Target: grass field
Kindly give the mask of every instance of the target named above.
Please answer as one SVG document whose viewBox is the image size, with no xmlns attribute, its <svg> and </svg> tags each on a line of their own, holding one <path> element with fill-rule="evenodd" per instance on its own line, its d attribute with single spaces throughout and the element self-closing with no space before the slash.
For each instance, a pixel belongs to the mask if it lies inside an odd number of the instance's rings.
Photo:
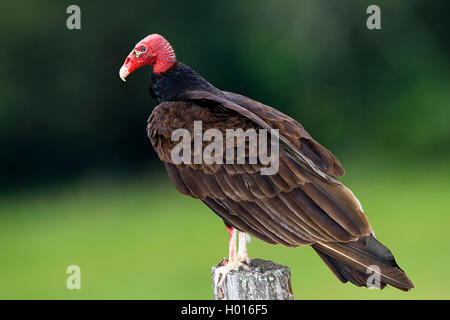
<svg viewBox="0 0 450 320">
<path fill-rule="evenodd" d="M 94 177 L 56 188 L 5 195 L 0 198 L 0 299 L 212 299 L 210 267 L 227 254 L 227 234 L 221 221 L 200 202 L 178 194 L 165 175 L 159 174 L 127 179 Z M 404 167 L 399 165 L 388 167 L 381 163 L 361 167 L 355 163 L 346 165 L 348 174 L 343 180 L 359 198 L 379 239 L 391 249 L 400 265 L 417 287 L 407 294 L 389 287 L 382 291 L 358 288 L 350 284 L 343 285 L 337 280 L 311 248 L 303 247 L 293 249 L 268 245 L 256 239 L 249 244 L 249 256 L 274 260 L 291 268 L 295 299 L 450 299 L 450 293 L 450 200 L 449 167 L 445 165 Z M 81 290 L 67 290 L 66 285 L 66 267 L 73 264 L 81 267 Z"/>
</svg>

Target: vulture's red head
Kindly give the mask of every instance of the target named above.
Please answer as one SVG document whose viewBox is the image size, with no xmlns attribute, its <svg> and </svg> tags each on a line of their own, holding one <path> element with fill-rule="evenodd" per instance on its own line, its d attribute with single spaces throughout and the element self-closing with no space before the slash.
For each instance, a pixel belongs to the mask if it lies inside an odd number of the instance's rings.
<svg viewBox="0 0 450 320">
<path fill-rule="evenodd" d="M 166 39 L 160 35 L 156 34 L 152 34 L 138 42 L 125 61 L 119 72 L 120 78 L 125 81 L 125 78 L 134 71 L 139 68 L 146 65 L 152 65 L 154 73 L 161 73 L 166 71 L 171 68 L 176 61 L 174 50 Z"/>
</svg>

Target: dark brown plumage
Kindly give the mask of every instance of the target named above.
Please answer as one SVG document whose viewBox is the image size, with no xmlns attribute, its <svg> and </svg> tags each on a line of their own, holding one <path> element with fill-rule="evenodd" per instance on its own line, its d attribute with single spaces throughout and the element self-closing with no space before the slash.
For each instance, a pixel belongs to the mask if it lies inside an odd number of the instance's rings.
<svg viewBox="0 0 450 320">
<path fill-rule="evenodd" d="M 298 122 L 275 109 L 238 94 L 209 89 L 208 85 L 204 84 L 205 90 L 185 90 L 170 100 L 161 102 L 154 110 L 149 119 L 148 135 L 161 160 L 165 162 L 168 173 L 177 190 L 184 194 L 201 200 L 227 223 L 268 243 L 288 246 L 311 245 L 342 282 L 350 281 L 359 286 L 365 286 L 368 276 L 367 267 L 377 263 L 381 268 L 381 281 L 406 291 L 413 285 L 395 262 L 392 254 L 373 237 L 369 223 L 358 202 L 349 189 L 334 178 L 344 175 L 344 169 L 334 155 L 314 140 Z M 194 138 L 193 125 L 195 120 L 202 120 L 204 131 L 211 128 L 219 129 L 225 133 L 225 129 L 273 128 L 279 129 L 282 142 L 279 173 L 269 176 L 260 174 L 260 165 L 216 164 L 173 165 L 170 151 L 178 142 L 171 141 L 171 133 L 178 128 L 188 129 Z M 377 250 L 370 252 L 374 245 Z M 302 157 L 311 161 L 306 163 Z"/>
<path fill-rule="evenodd" d="M 387 283 L 402 290 L 408 290 L 414 286 L 397 264 L 390 251 L 377 241 L 359 202 L 350 190 L 336 179 L 344 174 L 344 169 L 335 156 L 313 139 L 297 121 L 275 109 L 238 94 L 221 91 L 213 86 L 187 66 L 177 62 L 169 70 L 158 74 L 152 73 L 150 92 L 153 98 L 159 103 L 152 113 L 148 121 L 147 133 L 160 159 L 164 162 L 170 178 L 178 191 L 184 194 L 201 200 L 229 225 L 271 244 L 280 244 L 291 247 L 310 244 L 341 282 L 349 281 L 358 286 L 366 286 L 372 265 L 379 267 L 383 288 Z M 189 130 L 194 138 L 193 128 L 195 120 L 201 120 L 203 132 L 211 128 L 218 129 L 224 133 L 226 129 L 278 129 L 280 134 L 280 157 L 278 174 L 270 175 L 260 175 L 262 164 L 212 164 L 174 164 L 171 158 L 171 151 L 178 141 L 171 141 L 171 135 L 174 130 L 181 128 Z M 250 151 L 246 148 L 246 158 Z"/>
</svg>

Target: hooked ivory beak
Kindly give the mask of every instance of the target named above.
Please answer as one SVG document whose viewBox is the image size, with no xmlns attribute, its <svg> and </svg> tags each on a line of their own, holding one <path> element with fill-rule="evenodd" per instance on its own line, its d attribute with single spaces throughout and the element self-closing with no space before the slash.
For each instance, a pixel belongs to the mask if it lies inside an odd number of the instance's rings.
<svg viewBox="0 0 450 320">
<path fill-rule="evenodd" d="M 119 73 L 120 78 L 124 81 L 126 81 L 125 79 L 129 74 L 129 70 L 125 65 L 121 67 Z"/>
</svg>

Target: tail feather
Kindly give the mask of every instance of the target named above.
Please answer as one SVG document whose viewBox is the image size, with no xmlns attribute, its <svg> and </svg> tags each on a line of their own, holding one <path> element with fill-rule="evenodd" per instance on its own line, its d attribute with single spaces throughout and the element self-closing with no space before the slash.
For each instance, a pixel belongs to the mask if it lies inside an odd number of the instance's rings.
<svg viewBox="0 0 450 320">
<path fill-rule="evenodd" d="M 401 268 L 397 264 L 392 254 L 388 249 L 372 236 L 361 237 L 356 241 L 345 243 L 317 243 L 312 246 L 322 259 L 341 282 L 345 282 L 349 281 L 358 286 L 368 286 L 369 277 L 373 275 L 378 275 L 380 280 L 380 289 L 382 289 L 388 284 L 393 286 L 403 291 L 407 291 L 414 287 L 412 283 Z"/>
<path fill-rule="evenodd" d="M 346 265 L 340 263 L 335 259 L 330 256 L 323 253 L 316 249 L 316 251 L 321 258 L 330 269 L 341 282 L 345 283 L 349 281 L 355 285 L 359 287 L 366 286 L 367 278 L 367 274 L 361 274 L 361 272 Z M 384 288 L 386 285 L 382 282 L 380 288 Z"/>
</svg>

